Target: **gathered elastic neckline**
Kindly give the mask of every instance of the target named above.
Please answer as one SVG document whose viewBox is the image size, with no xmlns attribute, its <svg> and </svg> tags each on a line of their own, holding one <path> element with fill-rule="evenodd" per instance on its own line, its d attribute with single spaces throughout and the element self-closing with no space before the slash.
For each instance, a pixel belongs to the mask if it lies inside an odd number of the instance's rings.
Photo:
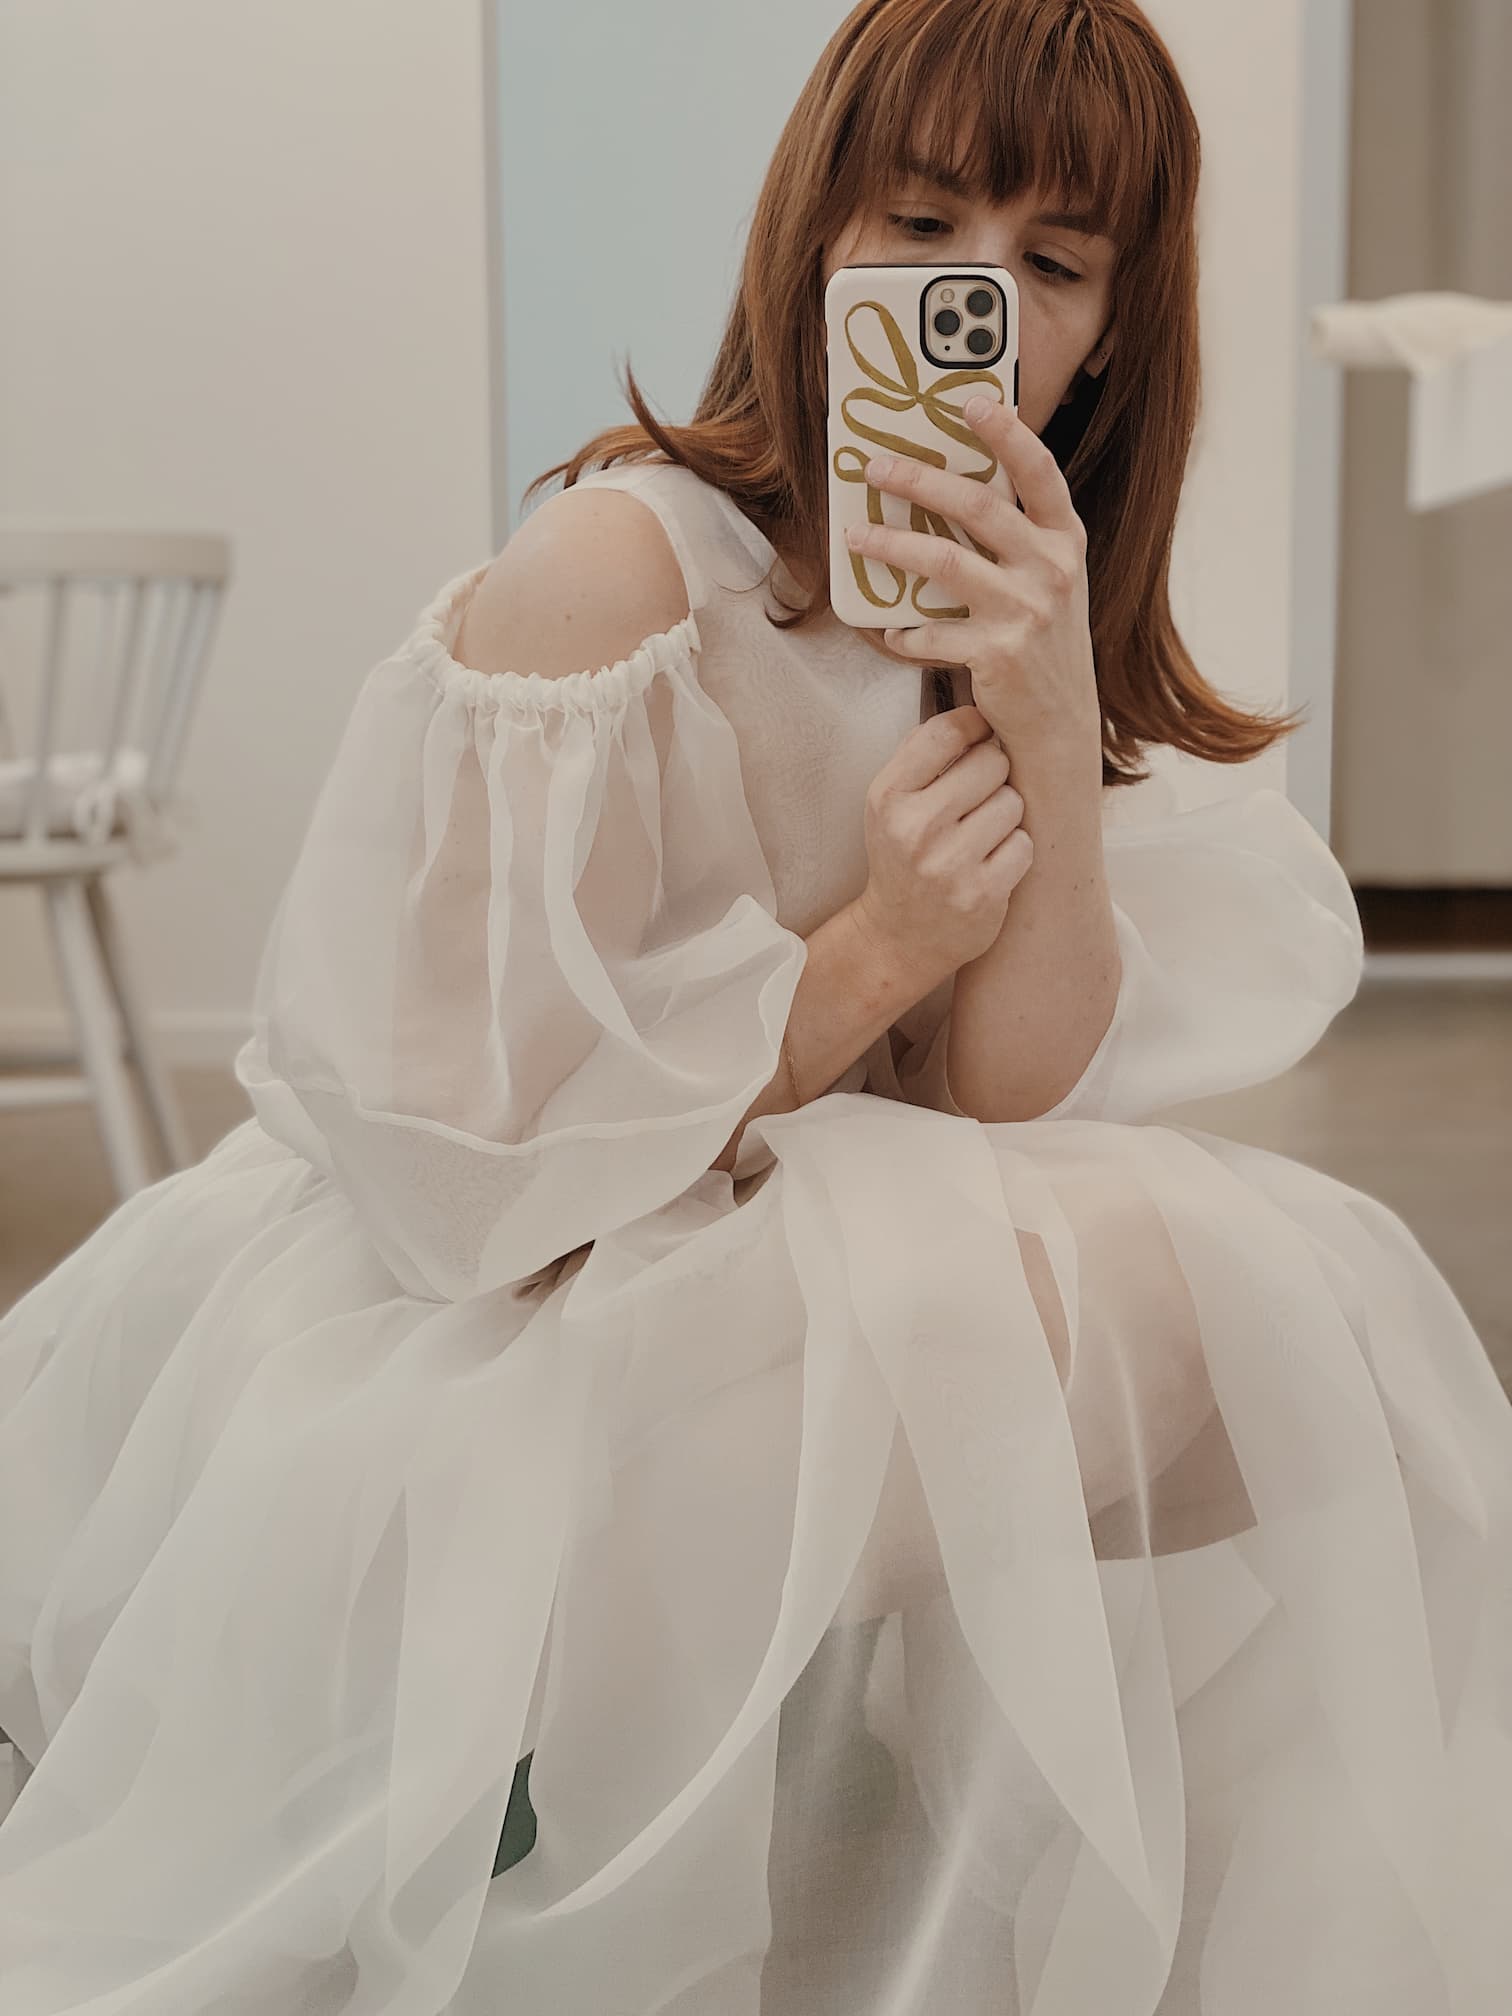
<svg viewBox="0 0 1512 2016">
<path fill-rule="evenodd" d="M 444 585 L 422 616 L 406 648 L 413 664 L 442 690 L 475 703 L 493 705 L 526 715 L 568 711 L 602 714 L 606 706 L 621 706 L 642 692 L 658 671 L 687 666 L 702 642 L 693 610 L 669 629 L 649 635 L 629 654 L 612 663 L 559 676 L 511 670 L 486 672 L 464 665 L 452 655 L 448 642 L 456 633 L 462 612 L 493 562 L 490 558 Z"/>
</svg>

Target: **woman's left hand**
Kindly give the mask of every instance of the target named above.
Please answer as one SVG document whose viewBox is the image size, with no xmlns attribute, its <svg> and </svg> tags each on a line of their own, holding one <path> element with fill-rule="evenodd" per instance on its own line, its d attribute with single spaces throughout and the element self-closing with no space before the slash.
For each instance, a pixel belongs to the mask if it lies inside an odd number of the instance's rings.
<svg viewBox="0 0 1512 2016">
<path fill-rule="evenodd" d="M 954 539 L 887 526 L 867 526 L 850 535 L 851 550 L 923 575 L 969 613 L 884 633 L 892 654 L 922 664 L 967 666 L 972 677 L 972 699 L 1010 752 L 1025 744 L 1101 744 L 1101 720 L 1090 631 L 1085 532 L 1051 450 L 1012 411 L 996 401 L 968 402 L 963 417 L 1004 467 L 1025 507 L 1021 511 L 988 485 L 903 456 L 878 458 L 865 472 L 873 487 L 919 504 L 964 527 L 993 557 L 985 557 Z"/>
</svg>

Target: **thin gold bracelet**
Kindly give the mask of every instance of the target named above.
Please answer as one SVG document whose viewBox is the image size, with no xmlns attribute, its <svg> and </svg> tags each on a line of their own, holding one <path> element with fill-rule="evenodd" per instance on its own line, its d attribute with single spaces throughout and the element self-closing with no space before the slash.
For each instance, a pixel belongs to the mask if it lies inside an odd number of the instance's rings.
<svg viewBox="0 0 1512 2016">
<path fill-rule="evenodd" d="M 792 1091 L 795 1109 L 802 1106 L 804 1102 L 800 1093 L 794 1064 L 790 1048 L 788 1029 L 784 1027 L 780 1048 L 782 1060 L 786 1067 Z"/>
</svg>

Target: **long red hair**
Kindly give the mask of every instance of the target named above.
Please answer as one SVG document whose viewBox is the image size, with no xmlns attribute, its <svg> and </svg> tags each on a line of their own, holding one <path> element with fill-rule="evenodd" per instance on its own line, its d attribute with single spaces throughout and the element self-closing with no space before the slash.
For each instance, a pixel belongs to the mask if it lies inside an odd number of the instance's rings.
<svg viewBox="0 0 1512 2016">
<path fill-rule="evenodd" d="M 655 417 L 626 365 L 626 396 L 638 423 L 606 430 L 529 484 L 526 500 L 558 474 L 569 487 L 589 465 L 665 457 L 724 490 L 814 587 L 806 607 L 769 621 L 798 629 L 828 609 L 823 249 L 903 176 L 923 125 L 937 109 L 972 188 L 998 204 L 1041 189 L 1094 216 L 1118 246 L 1112 294 L 1116 341 L 1111 360 L 1097 379 L 1080 374 L 1074 394 L 1045 430 L 1086 531 L 1091 627 L 1102 714 L 1105 783 L 1140 782 L 1140 749 L 1163 744 L 1218 763 L 1249 761 L 1301 724 L 1301 715 L 1258 715 L 1234 707 L 1204 681 L 1173 624 L 1168 586 L 1173 527 L 1200 399 L 1195 210 L 1201 152 L 1195 116 L 1166 47 L 1134 0 L 862 0 L 830 40 L 782 130 L 753 215 L 740 283 L 720 346 L 691 424 L 673 426 Z"/>
</svg>

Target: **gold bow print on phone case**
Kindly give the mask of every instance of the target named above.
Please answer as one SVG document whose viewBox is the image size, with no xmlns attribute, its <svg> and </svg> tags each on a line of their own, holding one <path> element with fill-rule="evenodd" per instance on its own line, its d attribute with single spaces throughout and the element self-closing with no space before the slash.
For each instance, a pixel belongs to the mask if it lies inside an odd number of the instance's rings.
<svg viewBox="0 0 1512 2016">
<path fill-rule="evenodd" d="M 853 358 L 878 389 L 856 387 L 841 400 L 841 417 L 854 434 L 889 451 L 945 468 L 948 460 L 943 452 L 895 432 L 867 425 L 851 409 L 864 401 L 899 415 L 919 406 L 935 427 L 964 445 L 980 449 L 980 438 L 963 422 L 961 407 L 942 396 L 970 385 L 989 384 L 1003 396 L 1002 381 L 989 370 L 949 370 L 927 387 L 921 390 L 916 360 L 891 313 L 881 302 L 866 300 L 855 302 L 845 317 L 844 332 Z M 847 441 L 838 447 L 832 460 L 835 473 L 842 481 L 866 483 L 868 519 L 875 525 L 884 525 L 882 494 L 864 477 L 869 452 Z M 894 379 L 863 353 L 851 331 L 852 319 L 864 309 L 872 309 L 880 320 L 899 375 Z M 866 556 L 852 551 L 850 558 L 859 591 L 875 608 L 896 608 L 907 590 L 908 574 L 894 563 L 885 563 L 897 589 L 890 601 L 877 593 L 869 583 Z M 909 507 L 912 530 L 957 539 L 950 521 L 915 501 Z M 919 599 L 927 577 L 916 578 L 910 600 L 925 617 L 966 617 L 967 606 L 929 607 Z M 989 482 L 999 463 L 992 456 L 983 468 L 961 471 L 974 481 Z M 996 558 L 967 532 L 967 540 L 982 557 Z"/>
</svg>

